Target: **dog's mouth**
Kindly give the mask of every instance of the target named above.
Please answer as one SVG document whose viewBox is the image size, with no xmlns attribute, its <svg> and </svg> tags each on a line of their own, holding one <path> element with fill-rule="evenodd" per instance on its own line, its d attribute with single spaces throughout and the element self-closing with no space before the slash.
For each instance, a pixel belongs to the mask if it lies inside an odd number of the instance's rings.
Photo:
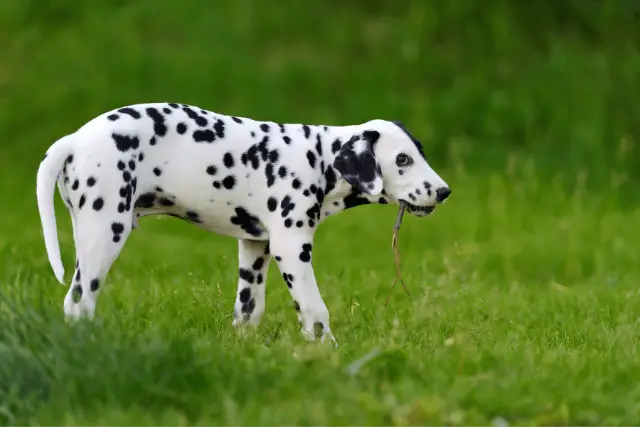
<svg viewBox="0 0 640 427">
<path fill-rule="evenodd" d="M 403 200 L 401 201 L 406 204 L 407 208 L 407 211 L 411 214 L 418 216 L 426 216 L 430 214 L 435 210 L 436 206 L 434 205 L 424 206 L 420 206 L 412 204 Z"/>
</svg>

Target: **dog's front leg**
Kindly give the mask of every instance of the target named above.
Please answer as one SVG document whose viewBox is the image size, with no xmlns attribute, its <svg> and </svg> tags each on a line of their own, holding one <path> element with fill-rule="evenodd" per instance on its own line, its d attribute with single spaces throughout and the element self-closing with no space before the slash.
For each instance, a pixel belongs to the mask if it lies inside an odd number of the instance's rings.
<svg viewBox="0 0 640 427">
<path fill-rule="evenodd" d="M 269 241 L 261 241 L 239 240 L 238 260 L 239 264 L 239 278 L 234 311 L 234 317 L 233 326 L 238 326 L 246 324 L 257 326 L 264 312 L 265 306 L 265 288 L 266 277 L 270 260 L 269 249 Z"/>
<path fill-rule="evenodd" d="M 319 291 L 316 281 L 312 264 L 313 230 L 306 231 L 300 230 L 282 229 L 277 233 L 271 233 L 270 247 L 272 255 L 277 262 L 283 278 L 292 296 L 304 336 L 309 340 L 317 338 L 324 342 L 327 337 L 337 346 L 336 340 L 331 333 L 328 310 Z"/>
</svg>

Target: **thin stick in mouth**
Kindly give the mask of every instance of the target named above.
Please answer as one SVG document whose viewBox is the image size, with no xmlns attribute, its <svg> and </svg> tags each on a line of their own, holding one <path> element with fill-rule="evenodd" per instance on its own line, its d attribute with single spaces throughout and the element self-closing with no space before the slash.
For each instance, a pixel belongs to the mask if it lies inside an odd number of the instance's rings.
<svg viewBox="0 0 640 427">
<path fill-rule="evenodd" d="M 400 266 L 400 255 L 397 243 L 398 243 L 398 234 L 402 221 L 403 215 L 408 206 L 406 202 L 400 200 L 399 205 L 399 209 L 394 226 L 393 230 L 392 243 L 392 248 L 394 252 L 394 257 L 396 269 L 396 275 L 385 304 L 385 309 L 392 295 L 392 291 L 395 287 L 398 279 L 407 295 L 411 296 L 411 295 L 405 285 L 402 276 Z"/>
</svg>

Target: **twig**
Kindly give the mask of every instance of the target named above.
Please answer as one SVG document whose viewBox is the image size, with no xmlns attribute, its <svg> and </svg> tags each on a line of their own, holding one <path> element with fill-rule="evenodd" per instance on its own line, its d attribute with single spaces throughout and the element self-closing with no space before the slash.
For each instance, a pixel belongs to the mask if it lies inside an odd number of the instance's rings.
<svg viewBox="0 0 640 427">
<path fill-rule="evenodd" d="M 402 276 L 400 266 L 400 253 L 399 253 L 397 236 L 402 222 L 403 215 L 405 211 L 407 206 L 405 202 L 400 202 L 399 206 L 399 210 L 396 219 L 393 230 L 392 243 L 392 248 L 394 251 L 394 257 L 396 269 L 396 275 L 385 304 L 385 308 L 386 308 L 391 297 L 393 289 L 395 288 L 396 284 L 399 280 L 404 290 L 407 295 L 412 296 L 411 295 L 405 285 Z"/>
</svg>

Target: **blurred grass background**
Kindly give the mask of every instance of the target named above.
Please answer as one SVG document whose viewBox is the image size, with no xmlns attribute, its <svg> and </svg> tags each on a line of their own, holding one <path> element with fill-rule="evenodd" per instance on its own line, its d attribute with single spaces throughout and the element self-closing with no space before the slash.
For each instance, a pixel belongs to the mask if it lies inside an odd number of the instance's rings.
<svg viewBox="0 0 640 427">
<path fill-rule="evenodd" d="M 637 424 L 637 297 L 640 157 L 635 146 L 640 132 L 640 4 L 639 0 L 495 1 L 371 1 L 148 0 L 2 0 L 0 4 L 0 284 L 0 421 L 65 424 L 242 423 L 487 424 L 498 415 L 526 423 Z M 127 104 L 155 101 L 190 103 L 217 112 L 283 122 L 350 124 L 378 118 L 403 121 L 423 142 L 429 163 L 452 185 L 453 197 L 428 220 L 406 219 L 401 239 L 406 277 L 414 283 L 415 300 L 396 294 L 388 311 L 379 311 L 393 273 L 388 243 L 394 207 L 363 207 L 330 220 L 318 235 L 317 273 L 342 350 L 329 356 L 300 349 L 293 319 L 285 290 L 273 265 L 263 335 L 281 343 L 264 350 L 264 337 L 244 342 L 229 329 L 236 282 L 235 241 L 205 234 L 176 221 L 149 221 L 130 239 L 97 309 L 106 319 L 93 329 L 67 329 L 60 318 L 64 289 L 56 288 L 44 251 L 35 199 L 35 174 L 43 153 L 52 142 L 102 112 Z M 365 379 L 350 381 L 333 371 L 376 345 L 392 349 Z M 57 199 L 63 257 L 69 269 L 74 259 L 68 215 Z M 253 397 L 249 389 L 267 384 L 272 391 Z M 402 327 L 392 322 L 396 314 L 403 315 Z"/>
<path fill-rule="evenodd" d="M 540 172 L 550 177 L 585 172 L 591 185 L 615 186 L 639 173 L 639 159 L 632 154 L 640 124 L 640 111 L 633 105 L 639 91 L 639 2 L 630 0 L 604 1 L 589 0 L 522 2 L 499 0 L 486 5 L 471 1 L 387 2 L 383 1 L 311 2 L 284 0 L 276 4 L 249 0 L 226 1 L 108 0 L 77 2 L 66 0 L 5 0 L 0 7 L 0 74 L 3 159 L 43 149 L 51 140 L 104 110 L 133 102 L 174 99 L 220 111 L 285 121 L 352 123 L 377 117 L 402 119 L 424 139 L 430 160 L 441 168 L 459 162 L 469 171 L 501 170 L 512 154 L 534 158 Z"/>
</svg>

